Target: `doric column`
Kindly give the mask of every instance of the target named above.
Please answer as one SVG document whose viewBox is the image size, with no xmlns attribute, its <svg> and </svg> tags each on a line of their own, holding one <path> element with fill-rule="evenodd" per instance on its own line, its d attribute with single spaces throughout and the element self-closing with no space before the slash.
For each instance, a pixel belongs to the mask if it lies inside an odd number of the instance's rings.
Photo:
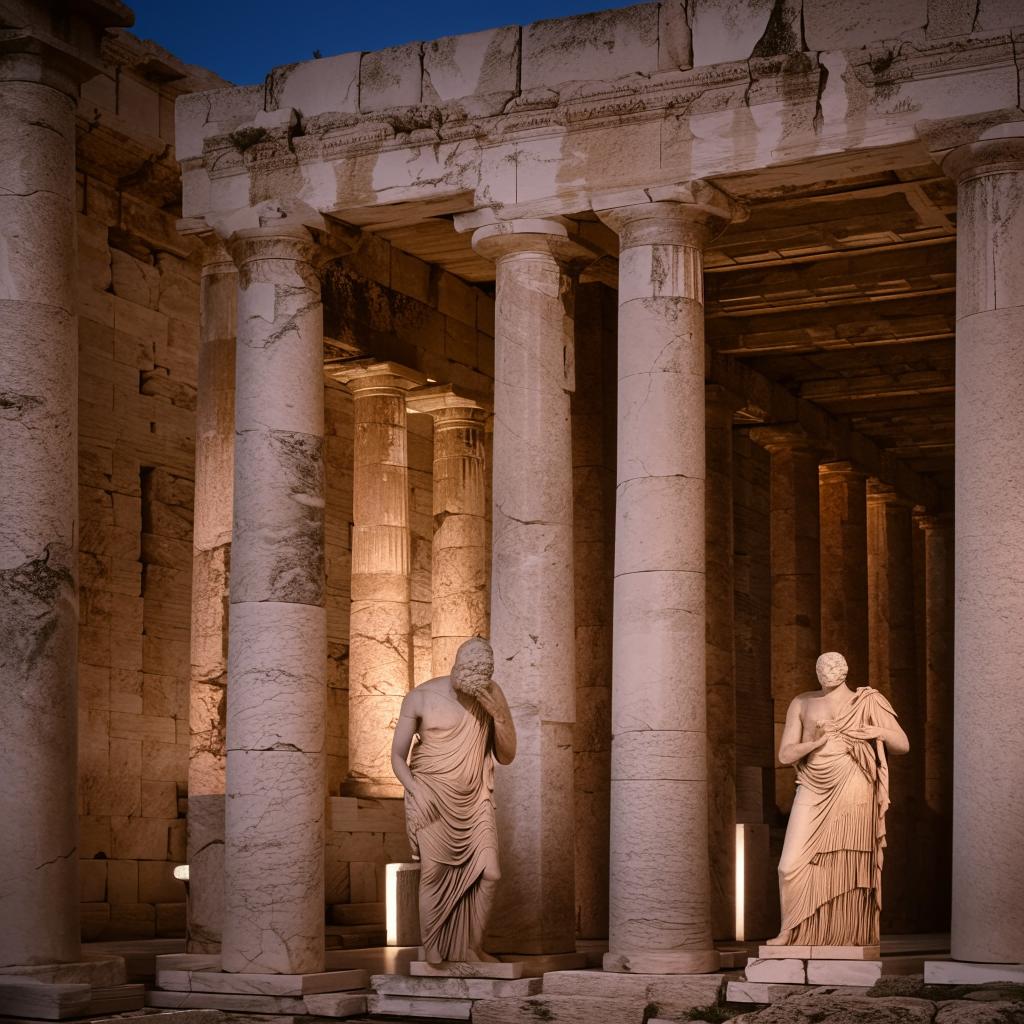
<svg viewBox="0 0 1024 1024">
<path fill-rule="evenodd" d="M 709 831 L 712 931 L 715 938 L 733 938 L 735 930 L 736 774 L 736 707 L 734 630 L 733 462 L 732 455 L 733 414 L 738 405 L 732 396 L 717 384 L 705 388 L 706 410 L 706 652 Z"/>
<path fill-rule="evenodd" d="M 925 802 L 929 817 L 928 849 L 931 862 L 928 866 L 929 894 L 934 914 L 931 926 L 940 927 L 948 922 L 953 790 L 953 749 L 954 731 L 953 688 L 953 518 L 945 515 L 915 515 L 915 521 L 923 533 L 924 549 L 925 633 L 924 638 L 925 662 L 923 719 L 925 732 L 923 737 Z"/>
<path fill-rule="evenodd" d="M 31 29 L 5 28 L 0 63 L 0 344 L 0 687 L 3 785 L 0 789 L 0 861 L 5 879 L 0 887 L 0 966 L 76 960 L 79 956 L 77 745 L 78 348 L 75 309 L 75 109 L 80 79 L 96 70 L 84 66 L 71 46 Z M 14 16 L 37 17 L 48 28 L 54 19 L 41 5 L 22 4 Z"/>
<path fill-rule="evenodd" d="M 1024 706 L 1018 682 L 1024 657 L 1024 515 L 1021 504 L 1024 475 L 1024 221 L 1024 124 L 1018 122 L 989 129 L 979 142 L 954 150 L 943 163 L 944 170 L 958 181 L 957 227 L 956 522 L 955 749 L 952 956 L 967 961 L 1024 962 L 1024 805 L 1019 796 L 1024 787 Z"/>
<path fill-rule="evenodd" d="M 323 463 L 324 398 L 322 310 L 312 234 L 297 218 L 272 211 L 254 220 L 267 226 L 241 228 L 231 235 L 228 246 L 239 271 L 236 362 L 234 504 L 230 591 L 225 840 L 225 916 L 222 949 L 223 970 L 244 973 L 309 973 L 324 970 L 324 856 L 326 664 L 326 617 L 324 603 L 324 486 Z"/>
<path fill-rule="evenodd" d="M 431 600 L 432 675 L 448 675 L 459 646 L 469 638 L 488 635 L 488 607 L 486 559 L 486 478 L 484 446 L 487 411 L 479 402 L 457 393 L 450 384 L 410 391 L 407 405 L 410 410 L 433 416 L 433 518 Z"/>
<path fill-rule="evenodd" d="M 539 220 L 507 222 L 478 229 L 472 239 L 477 252 L 496 261 L 495 384 L 492 520 L 491 642 L 494 648 L 497 679 L 508 696 L 520 743 L 515 762 L 498 773 L 496 793 L 503 876 L 491 925 L 490 946 L 497 951 L 530 954 L 574 951 L 573 728 L 575 713 L 572 481 L 570 406 L 574 281 L 566 272 L 566 261 L 575 251 L 561 222 Z"/>
<path fill-rule="evenodd" d="M 829 462 L 819 466 L 820 496 L 821 651 L 839 651 L 846 658 L 849 668 L 848 682 L 851 688 L 868 685 L 868 618 L 867 519 L 866 475 L 848 462 Z"/>
<path fill-rule="evenodd" d="M 190 650 L 191 654 L 188 854 L 190 874 L 188 909 L 188 949 L 195 954 L 219 950 L 223 917 L 223 809 L 225 786 L 225 746 L 229 579 L 232 520 L 237 270 L 221 242 L 212 237 L 205 242 L 200 289 L 200 337 L 197 378 L 195 483 Z"/>
<path fill-rule="evenodd" d="M 720 961 L 712 943 L 709 883 L 705 609 L 706 605 L 703 249 L 717 227 L 732 214 L 727 201 L 717 190 L 698 182 L 690 202 L 661 201 L 609 210 L 601 215 L 619 234 L 618 448 L 614 608 L 609 952 L 604 959 L 604 970 L 640 973 L 697 973 L 716 970 Z"/>
<path fill-rule="evenodd" d="M 799 428 L 761 427 L 751 430 L 751 436 L 771 453 L 771 513 L 770 517 L 771 587 L 771 676 L 777 751 L 790 701 L 799 694 L 817 688 L 815 661 L 822 652 L 820 634 L 819 453 Z M 775 781 L 776 805 L 781 812 L 788 813 L 796 790 L 792 767 L 777 767 Z"/>
<path fill-rule="evenodd" d="M 920 913 L 922 868 L 926 854 L 916 838 L 923 823 L 921 808 L 924 792 L 923 703 L 918 684 L 914 597 L 912 519 L 913 503 L 899 496 L 893 487 L 872 480 L 868 487 L 868 541 L 870 665 L 870 683 L 890 699 L 910 742 L 910 754 L 891 758 L 889 767 L 892 810 L 887 819 L 888 846 L 886 851 L 883 898 L 883 932 L 917 930 Z"/>
<path fill-rule="evenodd" d="M 403 792 L 390 767 L 390 747 L 402 700 L 412 687 L 412 631 L 410 605 L 410 544 L 408 449 L 406 400 L 409 390 L 426 382 L 420 374 L 394 363 L 373 363 L 343 368 L 334 375 L 347 384 L 354 397 L 353 524 L 349 667 L 349 773 L 342 790 L 349 796 L 401 798 Z"/>
</svg>

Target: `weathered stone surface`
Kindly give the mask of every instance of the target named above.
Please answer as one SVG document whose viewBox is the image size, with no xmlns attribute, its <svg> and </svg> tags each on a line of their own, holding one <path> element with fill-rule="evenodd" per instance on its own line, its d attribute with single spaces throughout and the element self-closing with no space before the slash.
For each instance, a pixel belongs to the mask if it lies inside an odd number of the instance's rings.
<svg viewBox="0 0 1024 1024">
<path fill-rule="evenodd" d="M 805 961 L 792 959 L 758 959 L 752 958 L 747 960 L 744 972 L 746 980 L 750 982 L 764 982 L 802 984 L 807 980 Z"/>
<path fill-rule="evenodd" d="M 436 1018 L 446 1020 L 470 1020 L 474 1004 L 472 1000 L 466 999 L 438 998 L 425 998 L 401 995 L 372 995 L 367 998 L 367 1009 L 371 1014 L 378 1015 L 425 1018 Z"/>
<path fill-rule="evenodd" d="M 372 987 L 378 994 L 437 998 L 478 999 L 521 998 L 541 992 L 541 978 L 523 978 L 511 980 L 465 977 L 407 977 L 400 975 L 375 975 L 371 980 Z"/>
<path fill-rule="evenodd" d="M 325 113 L 354 113 L 358 111 L 359 97 L 359 80 L 361 57 L 360 53 L 347 53 L 275 68 L 268 76 L 268 101 L 274 108 L 293 109 L 306 118 Z"/>
<path fill-rule="evenodd" d="M 501 999 L 497 1000 L 482 1000 L 473 1004 L 473 1024 L 520 1024 L 524 1021 L 542 1020 L 556 1024 L 642 1024 L 647 1019 L 645 1004 L 635 1000 L 537 995 L 524 1000 Z"/>
<path fill-rule="evenodd" d="M 557 971 L 544 975 L 544 994 L 555 996 L 576 996 L 590 998 L 632 999 L 644 1003 L 656 1003 L 662 1008 L 673 1012 L 714 1004 L 718 1001 L 722 987 L 722 977 L 714 974 L 688 975 L 635 975 L 595 970 L 578 971 Z"/>
<path fill-rule="evenodd" d="M 470 96 L 498 93 L 511 95 L 518 87 L 520 29 L 511 26 L 477 33 L 445 37 L 425 43 L 423 55 L 423 103 L 444 103 Z"/>
<path fill-rule="evenodd" d="M 813 993 L 805 995 L 793 995 L 759 1012 L 744 1015 L 734 1019 L 746 1024 L 844 1024 L 930 1024 L 935 1014 L 935 1004 L 927 1000 L 908 998 L 877 998 L 838 996 Z"/>
</svg>

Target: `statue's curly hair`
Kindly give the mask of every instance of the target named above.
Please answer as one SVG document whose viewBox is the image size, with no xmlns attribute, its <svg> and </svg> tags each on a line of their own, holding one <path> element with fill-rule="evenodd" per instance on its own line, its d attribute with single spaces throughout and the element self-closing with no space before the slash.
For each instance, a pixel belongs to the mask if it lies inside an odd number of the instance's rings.
<svg viewBox="0 0 1024 1024">
<path fill-rule="evenodd" d="M 482 637 L 473 637 L 466 641 L 459 647 L 451 673 L 451 681 L 455 689 L 474 697 L 486 688 L 492 677 L 494 665 L 493 651 L 489 642 Z"/>
</svg>

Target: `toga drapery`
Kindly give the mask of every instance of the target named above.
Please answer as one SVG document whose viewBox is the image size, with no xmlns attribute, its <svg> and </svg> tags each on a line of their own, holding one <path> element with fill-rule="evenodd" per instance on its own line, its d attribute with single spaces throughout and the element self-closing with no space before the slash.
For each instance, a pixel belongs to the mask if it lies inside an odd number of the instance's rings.
<svg viewBox="0 0 1024 1024">
<path fill-rule="evenodd" d="M 426 730 L 415 744 L 408 764 L 420 788 L 430 794 L 423 799 L 425 821 L 412 839 L 421 860 L 420 900 L 421 916 L 421 938 L 427 961 L 465 960 L 471 936 L 481 934 L 483 926 L 479 896 L 480 883 L 489 851 L 498 851 L 493 795 L 494 775 L 490 715 L 474 701 L 456 726 L 447 730 Z"/>
<path fill-rule="evenodd" d="M 781 941 L 791 945 L 872 945 L 878 943 L 883 853 L 886 844 L 885 815 L 889 805 L 888 770 L 883 741 L 856 739 L 849 731 L 883 724 L 879 711 L 895 714 L 885 697 L 872 687 L 861 687 L 834 720 L 837 732 L 826 744 L 798 763 L 796 793 L 780 869 L 782 912 Z M 789 829 L 794 831 L 791 849 Z"/>
</svg>

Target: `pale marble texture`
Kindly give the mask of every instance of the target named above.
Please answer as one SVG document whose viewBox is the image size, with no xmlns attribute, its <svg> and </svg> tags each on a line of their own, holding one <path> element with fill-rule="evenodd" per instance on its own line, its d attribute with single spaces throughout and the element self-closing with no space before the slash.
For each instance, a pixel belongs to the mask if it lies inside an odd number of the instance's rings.
<svg viewBox="0 0 1024 1024">
<path fill-rule="evenodd" d="M 1024 660 L 1024 510 L 1019 499 L 1024 482 L 1024 446 L 1021 435 L 1024 418 L 1024 201 L 1024 128 L 1019 122 L 990 130 L 981 141 L 953 152 L 943 163 L 944 170 L 959 181 L 957 251 L 956 532 L 955 742 L 952 955 L 959 960 L 1024 963 L 1024 858 L 1020 853 L 1024 832 L 1024 803 L 1018 798 L 1024 781 L 1024 703 L 1008 691 Z"/>
<path fill-rule="evenodd" d="M 346 368 L 337 375 L 354 394 L 355 439 L 354 444 L 352 569 L 349 662 L 349 773 L 343 789 L 348 795 L 398 797 L 403 793 L 390 768 L 391 738 L 403 699 L 412 686 L 412 629 L 410 607 L 410 542 L 406 395 L 425 380 L 420 374 L 391 363 L 371 363 Z"/>
<path fill-rule="evenodd" d="M 564 227 L 555 221 L 509 222 L 478 230 L 472 240 L 478 252 L 497 261 L 493 476 L 491 628 L 496 680 L 507 694 L 519 737 L 517 760 L 497 778 L 498 831 L 504 837 L 501 878 L 487 947 L 505 953 L 554 953 L 574 950 L 573 779 L 572 729 L 575 713 L 572 499 L 572 464 L 567 356 L 572 350 L 573 282 L 562 265 L 573 253 Z"/>
<path fill-rule="evenodd" d="M 706 726 L 705 442 L 703 246 L 731 212 L 724 196 L 704 187 L 702 203 L 657 202 L 605 211 L 601 218 L 620 234 L 617 470 L 614 601 L 609 950 L 604 959 L 605 971 L 682 975 L 717 970 L 720 961 L 711 941 Z"/>
<path fill-rule="evenodd" d="M 415 390 L 409 395 L 408 409 L 432 416 L 434 431 L 433 468 L 433 528 L 431 570 L 431 659 L 433 676 L 446 675 L 462 642 L 474 636 L 488 635 L 486 543 L 486 479 L 484 434 L 487 412 L 480 403 L 457 393 L 450 384 Z"/>
<path fill-rule="evenodd" d="M 0 618 L 0 731 L 5 745 L 0 856 L 5 878 L 0 897 L 0 966 L 78 960 L 77 675 L 77 430 L 78 358 L 73 277 L 75 253 L 75 83 L 41 56 L 5 51 L 0 60 L 0 254 L 0 384 Z"/>
<path fill-rule="evenodd" d="M 227 972 L 300 974 L 322 972 L 324 960 L 324 859 L 326 667 L 326 615 L 324 607 L 322 314 L 311 233 L 292 216 L 276 212 L 265 226 L 240 230 L 229 238 L 229 249 L 239 269 L 235 415 L 234 530 L 232 549 L 224 866 L 225 911 L 221 965 Z"/>
</svg>

